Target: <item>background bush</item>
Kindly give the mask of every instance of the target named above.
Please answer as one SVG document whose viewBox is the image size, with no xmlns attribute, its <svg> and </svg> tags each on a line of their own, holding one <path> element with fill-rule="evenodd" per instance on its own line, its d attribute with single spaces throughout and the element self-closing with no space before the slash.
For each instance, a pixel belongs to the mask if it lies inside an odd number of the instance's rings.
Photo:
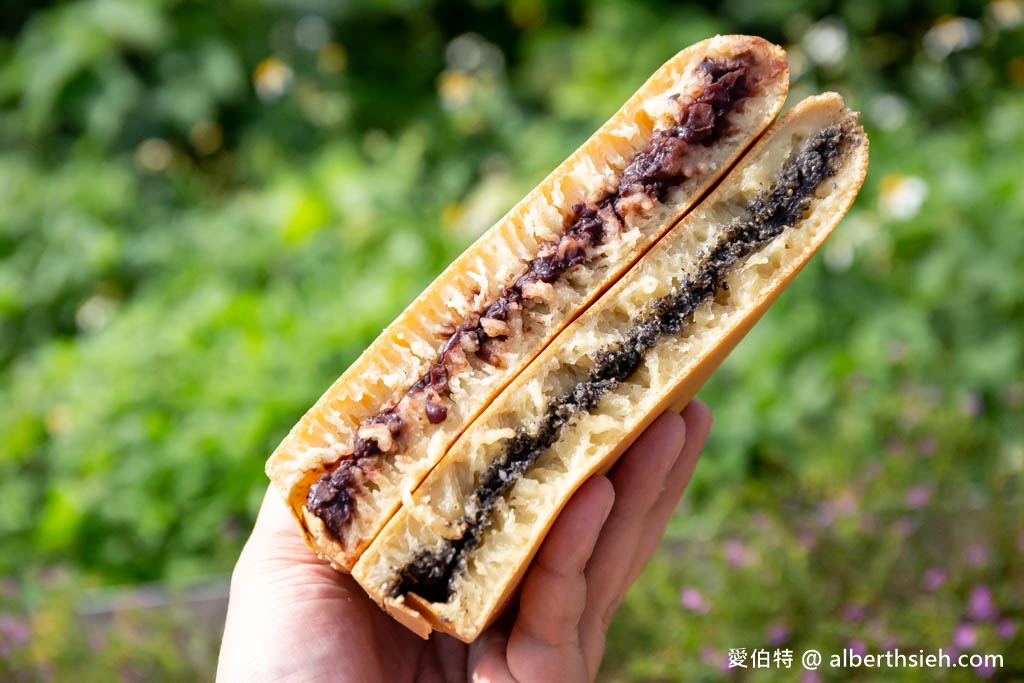
<svg viewBox="0 0 1024 683">
<path fill-rule="evenodd" d="M 219 625 L 186 639 L 190 618 L 171 612 L 148 632 L 129 620 L 89 639 L 81 627 L 79 597 L 106 586 L 157 580 L 176 587 L 229 572 L 265 489 L 262 461 L 299 416 L 375 335 L 442 267 L 608 117 L 651 71 L 681 47 L 718 32 L 753 32 L 788 46 L 794 79 L 791 99 L 836 88 L 863 114 L 873 157 L 865 190 L 837 234 L 701 394 L 716 412 L 715 432 L 667 540 L 613 627 L 604 674 L 610 680 L 668 680 L 722 676 L 729 648 L 957 650 L 1005 654 L 1005 668 L 956 674 L 1024 677 L 1024 429 L 1024 298 L 1024 190 L 1024 43 L 1019 2 L 913 1 L 688 3 L 497 1 L 468 2 L 76 0 L 0 5 L 0 523 L 0 656 L 0 677 L 171 680 L 211 674 Z M 795 671 L 730 673 L 750 680 L 794 680 Z M 832 677 L 873 679 L 852 669 Z M 914 681 L 920 671 L 887 672 Z"/>
</svg>

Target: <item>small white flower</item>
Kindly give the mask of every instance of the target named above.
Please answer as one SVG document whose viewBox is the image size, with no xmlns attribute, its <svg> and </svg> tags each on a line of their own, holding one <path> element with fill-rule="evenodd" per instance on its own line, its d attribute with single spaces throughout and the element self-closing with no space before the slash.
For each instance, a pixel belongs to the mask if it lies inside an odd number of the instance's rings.
<svg viewBox="0 0 1024 683">
<path fill-rule="evenodd" d="M 907 220 L 916 216 L 920 211 L 923 204 L 929 193 L 929 187 L 924 179 L 911 176 L 889 175 L 882 179 L 879 200 L 879 209 L 883 216 L 898 220 Z"/>
<path fill-rule="evenodd" d="M 809 59 L 817 64 L 825 66 L 835 65 L 841 61 L 846 54 L 848 43 L 847 31 L 843 22 L 835 18 L 826 18 L 812 26 L 804 36 L 802 43 L 804 51 Z"/>
<path fill-rule="evenodd" d="M 935 59 L 940 60 L 944 59 L 954 52 L 972 47 L 978 44 L 981 39 L 981 27 L 977 21 L 962 17 L 948 17 L 939 18 L 923 37 L 923 45 L 925 52 Z"/>
</svg>

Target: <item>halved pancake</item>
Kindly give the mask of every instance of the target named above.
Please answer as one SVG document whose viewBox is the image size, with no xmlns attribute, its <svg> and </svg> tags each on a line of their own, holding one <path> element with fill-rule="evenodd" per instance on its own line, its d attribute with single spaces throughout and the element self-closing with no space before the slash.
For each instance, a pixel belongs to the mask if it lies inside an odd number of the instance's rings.
<svg viewBox="0 0 1024 683">
<path fill-rule="evenodd" d="M 349 570 L 364 548 L 471 421 L 572 320 L 699 200 L 779 112 L 789 84 L 783 50 L 761 39 L 743 36 L 718 36 L 685 49 L 657 71 L 607 123 L 450 266 L 369 347 L 304 416 L 270 458 L 266 470 L 299 521 L 307 542 L 338 569 Z"/>
<path fill-rule="evenodd" d="M 512 594 L 551 523 L 573 493 L 589 476 L 608 469 L 635 437 L 662 411 L 683 406 L 819 247 L 850 206 L 861 185 L 867 167 L 867 139 L 839 95 L 832 93 L 804 100 L 770 130 L 696 209 L 678 224 L 519 375 L 472 424 L 368 548 L 352 571 L 355 578 L 387 611 L 423 636 L 433 627 L 471 642 L 495 617 Z"/>
</svg>

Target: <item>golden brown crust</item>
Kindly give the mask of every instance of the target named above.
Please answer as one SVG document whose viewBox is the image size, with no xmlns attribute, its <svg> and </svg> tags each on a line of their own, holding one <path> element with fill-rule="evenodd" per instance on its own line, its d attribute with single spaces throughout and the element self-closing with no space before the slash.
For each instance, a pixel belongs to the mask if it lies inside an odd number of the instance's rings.
<svg viewBox="0 0 1024 683">
<path fill-rule="evenodd" d="M 673 277 L 707 245 L 712 226 L 726 224 L 738 197 L 744 203 L 763 189 L 796 145 L 835 122 L 849 127 L 856 144 L 849 147 L 838 175 L 819 186 L 817 198 L 796 228 L 790 229 L 728 276 L 730 299 L 694 314 L 696 333 L 662 342 L 652 350 L 636 377 L 603 398 L 597 409 L 563 431 L 560 440 L 533 465 L 529 476 L 519 480 L 493 514 L 497 521 L 485 532 L 449 603 L 439 604 L 417 599 L 407 605 L 422 612 L 422 623 L 470 642 L 493 620 L 513 593 L 554 519 L 576 489 L 594 473 L 607 470 L 640 433 L 665 409 L 681 409 L 815 252 L 848 209 L 862 184 L 867 164 L 867 139 L 838 95 L 831 93 L 804 100 L 766 134 L 715 191 L 529 365 L 454 444 L 445 458 L 416 491 L 412 505 L 401 508 L 354 567 L 353 575 L 374 599 L 386 607 L 395 601 L 386 594 L 395 570 L 411 559 L 417 550 L 437 543 L 438 518 L 456 523 L 464 516 L 462 501 L 513 425 L 525 425 L 541 410 L 560 380 L 558 373 L 602 346 L 602 334 L 617 321 L 628 320 Z"/>
<path fill-rule="evenodd" d="M 717 36 L 685 49 L 659 69 L 609 121 L 451 265 L 379 336 L 302 418 L 268 460 L 266 471 L 300 524 L 306 543 L 337 568 L 347 572 L 397 507 L 466 427 L 518 372 L 530 362 L 557 333 L 633 263 L 649 245 L 702 195 L 779 112 L 789 86 L 784 51 L 760 38 L 745 36 Z M 695 66 L 706 57 L 733 57 L 746 53 L 753 55 L 764 90 L 739 114 L 736 138 L 711 149 L 707 171 L 684 184 L 669 215 L 651 218 L 663 221 L 647 227 L 632 249 L 610 257 L 607 268 L 597 271 L 582 293 L 561 292 L 563 307 L 542 334 L 507 349 L 504 369 L 473 377 L 441 426 L 424 428 L 408 440 L 417 445 L 395 459 L 397 470 L 382 471 L 374 482 L 378 489 L 358 507 L 350 532 L 340 542 L 329 534 L 321 521 L 304 507 L 310 486 L 349 448 L 359 423 L 394 401 L 429 367 L 444 336 L 438 331 L 457 323 L 521 271 L 524 264 L 536 256 L 538 245 L 551 238 L 574 202 L 583 201 L 607 183 L 666 116 L 665 94 L 695 87 Z"/>
</svg>

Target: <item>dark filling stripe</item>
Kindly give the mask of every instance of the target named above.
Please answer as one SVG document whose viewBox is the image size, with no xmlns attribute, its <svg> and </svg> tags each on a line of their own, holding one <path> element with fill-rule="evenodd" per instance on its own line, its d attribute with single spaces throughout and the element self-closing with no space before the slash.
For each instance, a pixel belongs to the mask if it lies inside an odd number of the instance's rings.
<svg viewBox="0 0 1024 683">
<path fill-rule="evenodd" d="M 749 59 L 745 57 L 734 60 L 703 60 L 698 67 L 710 82 L 696 100 L 681 105 L 676 125 L 655 133 L 647 145 L 637 153 L 624 171 L 617 190 L 592 202 L 574 204 L 571 220 L 560 239 L 543 245 L 525 273 L 512 284 L 502 288 L 496 301 L 452 330 L 431 367 L 409 390 L 404 400 L 426 393 L 424 409 L 427 420 L 434 425 L 447 419 L 448 408 L 441 402 L 441 395 L 446 393 L 457 356 L 469 351 L 485 362 L 497 363 L 496 345 L 509 337 L 504 331 L 510 318 L 520 314 L 525 289 L 537 282 L 551 284 L 569 269 L 584 263 L 591 248 L 605 242 L 607 224 L 623 224 L 626 216 L 637 210 L 635 200 L 639 195 L 650 201 L 661 201 L 669 189 L 682 183 L 695 171 L 688 150 L 695 145 L 708 146 L 716 142 L 727 130 L 726 115 L 737 101 L 750 95 L 748 80 Z M 311 487 L 307 497 L 307 508 L 322 520 L 328 531 L 337 539 L 354 510 L 354 493 L 368 460 L 383 453 L 377 439 L 360 437 L 357 430 L 351 457 L 343 458 Z M 362 422 L 361 427 L 385 425 L 393 438 L 397 439 L 406 423 L 393 405 Z"/>
<path fill-rule="evenodd" d="M 439 548 L 422 550 L 398 572 L 390 591 L 392 598 L 412 592 L 434 603 L 448 602 L 453 594 L 455 580 L 465 568 L 467 555 L 476 547 L 484 531 L 490 526 L 494 505 L 534 463 L 542 452 L 558 441 L 562 428 L 577 416 L 595 409 L 603 396 L 633 375 L 649 352 L 663 336 L 676 335 L 689 323 L 698 307 L 713 298 L 737 263 L 766 246 L 787 228 L 800 223 L 818 185 L 838 172 L 851 129 L 836 123 L 814 135 L 799 154 L 786 163 L 774 187 L 746 205 L 746 217 L 728 226 L 714 248 L 701 260 L 694 274 L 686 276 L 673 292 L 650 303 L 634 321 L 622 341 L 598 351 L 586 377 L 570 391 L 549 401 L 536 429 L 530 432 L 520 428 L 504 444 L 502 452 L 483 472 L 467 507 L 472 512 L 461 520 L 462 536 L 444 542 Z"/>
</svg>

